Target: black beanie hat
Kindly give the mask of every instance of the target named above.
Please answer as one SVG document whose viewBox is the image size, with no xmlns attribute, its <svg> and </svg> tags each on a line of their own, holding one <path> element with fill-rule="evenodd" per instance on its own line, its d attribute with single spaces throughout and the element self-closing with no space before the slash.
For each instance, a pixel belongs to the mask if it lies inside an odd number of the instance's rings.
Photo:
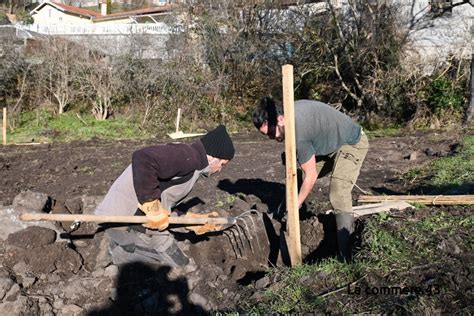
<svg viewBox="0 0 474 316">
<path fill-rule="evenodd" d="M 209 132 L 201 138 L 201 140 L 208 155 L 221 159 L 231 160 L 234 156 L 235 150 L 231 139 L 224 125 L 220 125 Z"/>
</svg>

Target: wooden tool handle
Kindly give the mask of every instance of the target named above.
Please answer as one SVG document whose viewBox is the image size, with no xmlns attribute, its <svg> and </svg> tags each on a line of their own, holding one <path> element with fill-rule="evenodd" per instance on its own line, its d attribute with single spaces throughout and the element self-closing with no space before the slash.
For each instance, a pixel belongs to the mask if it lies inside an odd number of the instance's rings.
<svg viewBox="0 0 474 316">
<path fill-rule="evenodd" d="M 156 216 L 130 216 L 108 215 L 71 214 L 52 214 L 30 213 L 23 213 L 18 217 L 23 221 L 48 221 L 71 222 L 85 222 L 108 223 L 137 223 L 142 224 L 153 220 Z M 235 223 L 235 218 L 231 217 L 192 218 L 192 217 L 179 216 L 177 217 L 169 217 L 170 224 L 197 225 L 212 224 L 220 225 L 233 224 Z"/>
<path fill-rule="evenodd" d="M 474 195 L 398 195 L 400 196 L 395 195 L 377 196 L 363 195 L 359 197 L 358 202 L 363 203 L 371 203 L 391 201 L 403 201 L 411 203 L 419 203 L 427 205 L 474 205 Z"/>
</svg>

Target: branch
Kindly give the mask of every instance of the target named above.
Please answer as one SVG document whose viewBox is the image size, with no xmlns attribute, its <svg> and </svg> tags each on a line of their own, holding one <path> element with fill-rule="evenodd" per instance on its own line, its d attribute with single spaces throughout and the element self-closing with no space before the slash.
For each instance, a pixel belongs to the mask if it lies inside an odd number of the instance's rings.
<svg viewBox="0 0 474 316">
<path fill-rule="evenodd" d="M 26 84 L 26 78 L 28 74 L 31 67 L 31 64 L 28 64 L 26 71 L 23 74 L 23 76 L 20 82 L 20 94 L 18 99 L 15 105 L 13 106 L 12 113 L 15 113 L 24 95 Z"/>
<path fill-rule="evenodd" d="M 335 66 L 334 66 L 336 74 L 341 81 L 342 86 L 344 89 L 351 97 L 357 101 L 357 102 L 359 106 L 362 102 L 362 101 L 357 95 L 353 93 L 345 83 L 340 73 L 338 65 L 338 59 L 336 54 L 334 54 L 334 60 Z"/>
</svg>

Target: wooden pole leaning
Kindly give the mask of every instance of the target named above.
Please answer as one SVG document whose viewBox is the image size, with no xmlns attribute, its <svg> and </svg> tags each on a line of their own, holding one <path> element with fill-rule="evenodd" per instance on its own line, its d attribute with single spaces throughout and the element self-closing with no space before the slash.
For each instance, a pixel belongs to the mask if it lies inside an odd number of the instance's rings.
<svg viewBox="0 0 474 316">
<path fill-rule="evenodd" d="M 294 266 L 302 263 L 300 228 L 299 218 L 298 199 L 297 177 L 296 154 L 295 120 L 294 103 L 294 94 L 293 65 L 285 65 L 282 67 L 283 83 L 283 94 L 284 116 L 285 138 L 286 173 L 286 206 L 288 213 L 288 232 L 289 236 L 288 245 L 291 265 Z"/>
<path fill-rule="evenodd" d="M 5 106 L 3 109 L 3 130 L 2 128 L 3 134 L 3 145 L 6 145 L 7 143 L 7 109 Z"/>
</svg>

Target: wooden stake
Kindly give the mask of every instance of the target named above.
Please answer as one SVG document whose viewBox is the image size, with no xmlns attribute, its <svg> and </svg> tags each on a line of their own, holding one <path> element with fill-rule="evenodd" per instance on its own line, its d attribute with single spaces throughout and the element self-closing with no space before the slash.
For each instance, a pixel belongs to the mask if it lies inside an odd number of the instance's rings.
<svg viewBox="0 0 474 316">
<path fill-rule="evenodd" d="M 373 203 L 389 201 L 403 201 L 411 203 L 418 203 L 428 205 L 474 205 L 474 195 L 412 195 L 404 195 L 398 196 L 394 195 L 380 196 L 374 196 L 364 195 L 359 197 L 358 202 L 361 203 Z"/>
<path fill-rule="evenodd" d="M 3 109 L 3 145 L 6 145 L 7 143 L 7 109 L 5 106 Z"/>
<path fill-rule="evenodd" d="M 288 245 L 292 267 L 302 263 L 300 228 L 299 218 L 298 199 L 297 177 L 296 156 L 295 122 L 294 101 L 293 65 L 285 65 L 282 67 L 283 81 L 283 99 L 284 109 L 285 143 L 286 167 L 286 205 L 288 213 L 288 230 L 289 236 Z"/>
<path fill-rule="evenodd" d="M 180 122 L 181 112 L 181 108 L 178 108 L 176 123 L 176 133 L 178 133 L 179 129 Z"/>
</svg>

